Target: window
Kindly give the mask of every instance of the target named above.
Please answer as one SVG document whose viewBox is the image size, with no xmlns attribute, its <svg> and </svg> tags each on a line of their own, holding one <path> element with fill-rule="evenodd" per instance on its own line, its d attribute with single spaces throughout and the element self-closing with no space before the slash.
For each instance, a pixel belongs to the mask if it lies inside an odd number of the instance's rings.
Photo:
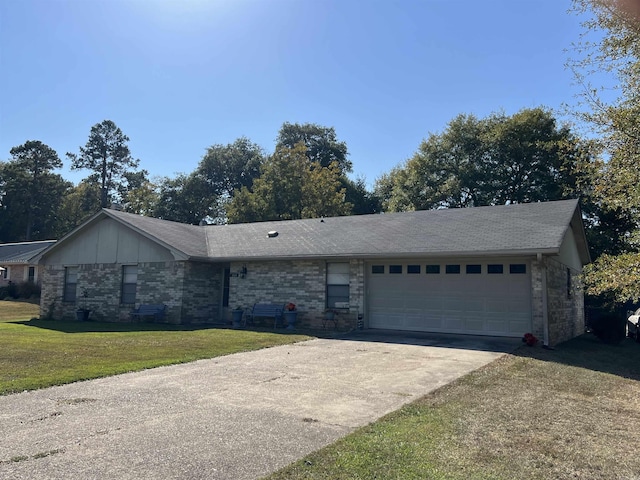
<svg viewBox="0 0 640 480">
<path fill-rule="evenodd" d="M 446 266 L 445 270 L 446 274 L 460 274 L 460 265 L 458 264 L 449 264 L 451 265 L 446 265 Z"/>
<path fill-rule="evenodd" d="M 525 274 L 526 272 L 526 264 L 510 264 L 509 270 L 511 275 L 512 274 Z"/>
<path fill-rule="evenodd" d="M 63 302 L 75 302 L 76 300 L 77 281 L 78 275 L 78 267 L 65 267 L 65 280 L 63 298 Z"/>
<path fill-rule="evenodd" d="M 349 285 L 350 273 L 349 263 L 327 263 L 327 290 L 326 294 L 327 302 L 327 308 L 337 308 L 335 303 L 349 303 L 350 299 Z"/>
<path fill-rule="evenodd" d="M 389 268 L 389 273 L 392 274 L 402 274 L 403 269 L 402 266 L 403 265 L 390 265 Z"/>
<path fill-rule="evenodd" d="M 2 278 L 7 279 L 8 273 L 8 268 L 10 267 L 5 267 L 4 269 L 0 271 L 1 275 L 2 273 Z"/>
<path fill-rule="evenodd" d="M 384 265 L 372 265 L 372 274 L 383 274 L 385 273 L 385 269 Z"/>
<path fill-rule="evenodd" d="M 466 273 L 469 274 L 481 274 L 481 265 L 479 264 L 469 264 L 467 265 L 466 266 Z"/>
<path fill-rule="evenodd" d="M 440 272 L 440 265 L 426 265 L 426 273 L 429 274 L 439 274 Z"/>
<path fill-rule="evenodd" d="M 35 283 L 35 267 L 29 267 L 28 270 L 28 282 L 33 283 Z"/>
<path fill-rule="evenodd" d="M 419 265 L 408 265 L 407 268 L 407 273 L 410 274 L 420 274 L 421 272 L 421 266 Z"/>
<path fill-rule="evenodd" d="M 503 265 L 501 264 L 490 264 L 487 266 L 487 270 L 488 274 L 503 274 Z"/>
<path fill-rule="evenodd" d="M 122 285 L 121 302 L 123 304 L 135 304 L 138 271 L 138 267 L 135 265 L 123 265 Z"/>
</svg>

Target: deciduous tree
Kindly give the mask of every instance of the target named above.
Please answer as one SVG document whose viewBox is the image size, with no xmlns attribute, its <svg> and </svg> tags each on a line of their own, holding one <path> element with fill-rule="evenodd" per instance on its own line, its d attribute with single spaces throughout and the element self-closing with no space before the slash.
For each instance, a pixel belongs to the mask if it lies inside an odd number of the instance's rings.
<svg viewBox="0 0 640 480">
<path fill-rule="evenodd" d="M 180 174 L 174 178 L 164 178 L 159 183 L 158 190 L 158 202 L 154 210 L 153 216 L 167 220 L 197 225 L 207 217 L 218 217 L 208 185 L 199 176 L 192 174 Z"/>
<path fill-rule="evenodd" d="M 324 167 L 328 167 L 332 162 L 337 162 L 339 168 L 342 173 L 347 173 L 352 171 L 352 163 L 347 159 L 348 153 L 346 143 L 337 139 L 336 133 L 334 127 L 326 127 L 311 123 L 302 124 L 285 122 L 282 126 L 278 135 L 276 148 L 286 147 L 292 148 L 301 142 L 305 147 L 305 154 L 310 161 L 315 162 Z"/>
<path fill-rule="evenodd" d="M 292 148 L 282 146 L 277 148 L 275 153 L 263 164 L 261 176 L 254 181 L 252 191 L 245 187 L 235 194 L 228 207 L 228 218 L 230 223 L 237 223 L 272 220 L 282 220 L 344 215 L 349 213 L 352 205 L 345 201 L 345 190 L 341 185 L 341 172 L 337 162 L 325 167 L 308 159 L 305 145 L 300 143 Z"/>
<path fill-rule="evenodd" d="M 542 108 L 523 110 L 511 116 L 493 114 L 483 120 L 471 115 L 459 115 L 450 122 L 443 133 L 431 135 L 421 143 L 417 152 L 405 164 L 395 168 L 376 182 L 376 192 L 383 202 L 383 208 L 394 211 L 477 206 L 555 200 L 576 195 L 577 180 L 583 181 L 588 165 L 594 161 L 589 144 L 580 140 L 566 126 L 558 127 L 552 113 Z"/>
<path fill-rule="evenodd" d="M 265 157 L 262 148 L 244 136 L 227 145 L 217 144 L 210 146 L 203 157 L 194 173 L 203 179 L 209 188 L 211 195 L 216 197 L 223 196 L 229 199 L 233 194 L 234 190 L 240 190 L 243 186 L 251 189 L 253 182 L 260 174 L 260 167 Z"/>
<path fill-rule="evenodd" d="M 640 300 L 640 287 L 637 281 L 638 266 L 640 262 L 640 244 L 637 240 L 640 220 L 640 4 L 635 0 L 574 0 L 575 12 L 589 17 L 583 23 L 583 34 L 568 63 L 583 86 L 581 101 L 574 109 L 578 118 L 592 127 L 608 159 L 602 169 L 594 188 L 593 196 L 608 220 L 610 241 L 601 248 L 604 254 L 585 270 L 585 281 L 590 294 L 603 296 L 620 303 Z M 602 83 L 603 73 L 607 74 L 611 83 Z"/>
</svg>

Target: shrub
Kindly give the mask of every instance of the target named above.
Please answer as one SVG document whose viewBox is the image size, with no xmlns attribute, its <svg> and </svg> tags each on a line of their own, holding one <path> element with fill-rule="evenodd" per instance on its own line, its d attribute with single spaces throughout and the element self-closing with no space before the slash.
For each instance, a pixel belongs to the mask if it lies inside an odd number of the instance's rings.
<svg viewBox="0 0 640 480">
<path fill-rule="evenodd" d="M 13 282 L 0 288 L 0 301 L 8 298 L 15 299 L 29 299 L 33 297 L 39 297 L 41 293 L 41 288 L 39 285 L 29 282 L 13 283 Z"/>
<path fill-rule="evenodd" d="M 607 343 L 619 343 L 623 341 L 626 336 L 626 319 L 624 315 L 619 312 L 611 311 L 596 311 L 590 313 L 589 326 L 594 334 L 601 340 Z"/>
<path fill-rule="evenodd" d="M 11 282 L 7 285 L 7 289 L 8 297 L 10 297 L 16 299 L 18 298 L 18 289 L 16 284 Z"/>
<path fill-rule="evenodd" d="M 17 285 L 17 293 L 19 298 L 28 299 L 32 297 L 39 297 L 41 292 L 40 286 L 34 283 L 30 282 L 24 282 Z"/>
</svg>

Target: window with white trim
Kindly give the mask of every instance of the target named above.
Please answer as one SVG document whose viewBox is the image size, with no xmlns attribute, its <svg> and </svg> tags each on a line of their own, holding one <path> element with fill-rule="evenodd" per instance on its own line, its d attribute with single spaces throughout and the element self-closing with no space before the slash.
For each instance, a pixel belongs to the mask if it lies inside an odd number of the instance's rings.
<svg viewBox="0 0 640 480">
<path fill-rule="evenodd" d="M 344 303 L 348 304 L 350 300 L 349 284 L 350 274 L 350 266 L 348 262 L 336 262 L 334 263 L 327 263 L 326 290 L 327 308 L 338 308 L 335 303 Z"/>
<path fill-rule="evenodd" d="M 124 265 L 123 268 L 122 280 L 121 303 L 124 304 L 135 304 L 137 283 L 138 269 L 137 265 Z"/>
<path fill-rule="evenodd" d="M 65 278 L 63 298 L 63 302 L 75 302 L 76 300 L 77 283 L 78 277 L 78 267 L 65 267 Z"/>
</svg>

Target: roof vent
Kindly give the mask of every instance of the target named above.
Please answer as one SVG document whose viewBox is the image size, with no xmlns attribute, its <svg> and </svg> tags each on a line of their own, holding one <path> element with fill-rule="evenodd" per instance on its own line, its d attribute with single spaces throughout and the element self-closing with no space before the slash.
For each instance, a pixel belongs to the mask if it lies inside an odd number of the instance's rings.
<svg viewBox="0 0 640 480">
<path fill-rule="evenodd" d="M 278 232 L 274 230 L 275 231 L 269 231 L 267 235 L 270 238 L 274 238 L 278 236 Z"/>
</svg>

